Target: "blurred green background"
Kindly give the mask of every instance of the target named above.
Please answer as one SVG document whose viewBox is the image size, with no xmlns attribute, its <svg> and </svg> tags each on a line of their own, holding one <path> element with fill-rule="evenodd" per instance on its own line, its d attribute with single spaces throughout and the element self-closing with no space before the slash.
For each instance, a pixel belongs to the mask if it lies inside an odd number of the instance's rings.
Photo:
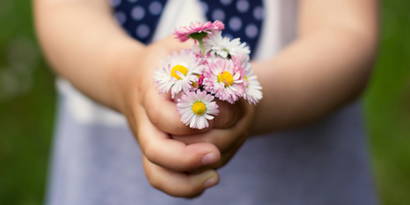
<svg viewBox="0 0 410 205">
<path fill-rule="evenodd" d="M 53 76 L 47 67 L 42 57 L 34 36 L 30 3 L 26 0 L 1 0 L 0 5 L 0 205 L 28 205 L 43 204 L 55 115 L 56 105 L 56 97 L 53 81 Z M 383 0 L 381 6 L 381 21 L 382 27 L 380 51 L 375 71 L 364 99 L 366 119 L 370 140 L 373 163 L 379 195 L 383 203 L 387 205 L 410 205 L 410 1 L 400 0 Z"/>
</svg>

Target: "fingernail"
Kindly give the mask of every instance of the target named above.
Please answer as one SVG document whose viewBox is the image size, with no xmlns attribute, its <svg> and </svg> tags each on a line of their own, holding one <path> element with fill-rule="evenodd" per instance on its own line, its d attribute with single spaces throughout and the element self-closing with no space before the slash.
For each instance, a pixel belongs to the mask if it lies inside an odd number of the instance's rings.
<svg viewBox="0 0 410 205">
<path fill-rule="evenodd" d="M 217 160 L 217 155 L 213 153 L 209 153 L 205 155 L 202 159 L 202 163 L 203 165 L 207 165 L 217 162 L 218 158 Z"/>
<path fill-rule="evenodd" d="M 217 184 L 218 179 L 217 176 L 214 176 L 210 178 L 205 181 L 203 185 L 205 188 L 208 188 L 213 186 Z"/>
</svg>

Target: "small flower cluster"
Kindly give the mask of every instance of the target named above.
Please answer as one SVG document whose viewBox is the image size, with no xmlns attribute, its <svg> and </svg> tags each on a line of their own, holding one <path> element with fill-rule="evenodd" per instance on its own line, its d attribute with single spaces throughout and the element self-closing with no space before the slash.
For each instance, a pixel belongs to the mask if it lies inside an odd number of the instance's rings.
<svg viewBox="0 0 410 205">
<path fill-rule="evenodd" d="M 250 52 L 249 48 L 245 43 L 241 43 L 239 38 L 233 39 L 222 37 L 221 32 L 224 28 L 224 24 L 218 20 L 214 22 L 196 23 L 178 29 L 175 33 L 176 38 L 182 42 L 192 39 L 195 43 L 192 49 L 186 49 L 173 53 L 163 62 L 162 67 L 155 72 L 154 79 L 161 93 L 170 93 L 172 98 L 177 102 L 177 109 L 181 116 L 181 121 L 190 128 L 201 129 L 205 128 L 209 126 L 208 120 L 213 120 L 219 112 L 216 100 L 226 101 L 233 104 L 242 98 L 252 104 L 258 103 L 262 98 L 262 88 L 255 75 L 249 62 L 249 56 Z"/>
</svg>

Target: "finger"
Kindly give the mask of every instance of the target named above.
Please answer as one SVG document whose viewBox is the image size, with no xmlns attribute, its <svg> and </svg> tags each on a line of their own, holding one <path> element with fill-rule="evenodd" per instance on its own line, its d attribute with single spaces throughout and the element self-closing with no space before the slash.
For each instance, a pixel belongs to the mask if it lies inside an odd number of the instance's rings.
<svg viewBox="0 0 410 205">
<path fill-rule="evenodd" d="M 227 150 L 221 154 L 221 160 L 219 160 L 219 162 L 215 164 L 203 167 L 201 167 L 194 171 L 199 172 L 210 169 L 218 169 L 227 165 L 239 150 L 246 140 L 248 138 L 244 137 L 241 137 Z"/>
<path fill-rule="evenodd" d="M 147 94 L 144 104 L 146 108 L 148 117 L 153 124 L 159 129 L 163 131 L 172 135 L 193 135 L 202 133 L 206 132 L 211 129 L 211 125 L 207 128 L 199 130 L 200 129 L 194 129 L 190 128 L 181 122 L 180 115 L 177 110 L 175 102 L 173 102 L 169 95 L 161 94 L 154 89 L 151 89 Z"/>
<path fill-rule="evenodd" d="M 219 182 L 219 176 L 215 170 L 208 170 L 193 174 L 189 174 L 176 172 L 165 169 L 159 166 L 152 163 L 144 157 L 143 164 L 145 173 L 149 182 L 153 187 L 162 191 L 172 196 L 179 197 L 191 198 L 199 195 L 206 189 L 215 185 Z"/>
<path fill-rule="evenodd" d="M 172 136 L 172 138 L 188 145 L 200 143 L 209 143 L 215 145 L 222 154 L 224 152 L 229 149 L 239 140 L 238 137 L 243 135 L 238 135 L 230 129 L 231 130 L 214 129 L 204 134 L 191 135 L 189 136 Z"/>
<path fill-rule="evenodd" d="M 241 107 L 242 107 L 241 103 L 230 104 L 226 102 L 222 101 L 217 101 L 220 113 L 216 116 L 214 121 L 213 128 L 225 129 L 230 128 L 235 125 L 238 121 L 243 115 L 244 114 L 242 111 Z"/>
<path fill-rule="evenodd" d="M 221 160 L 219 160 L 219 162 L 213 165 L 210 165 L 211 168 L 218 169 L 225 166 L 228 162 L 232 161 L 231 160 L 239 150 L 246 141 L 247 140 L 247 136 L 242 136 L 227 150 L 223 153 L 221 155 Z"/>
<path fill-rule="evenodd" d="M 208 143 L 212 144 L 216 146 L 220 152 L 222 152 L 228 149 L 236 139 L 236 138 L 232 133 L 226 132 L 225 132 L 221 129 L 214 129 L 206 133 L 193 135 L 177 136 L 173 135 L 172 138 L 181 142 L 188 145 L 199 143 Z"/>
<path fill-rule="evenodd" d="M 202 143 L 204 142 L 213 144 L 218 147 L 219 151 L 223 153 L 231 149 L 231 147 L 235 145 L 240 138 L 246 138 L 248 134 L 247 131 L 249 129 L 250 123 L 252 119 L 253 113 L 253 109 L 251 109 L 250 105 L 245 104 L 244 115 L 245 117 L 241 118 L 232 128 L 228 129 L 213 129 L 206 133 L 199 134 L 195 135 L 185 136 L 171 136 L 175 139 L 189 145 L 189 144 Z"/>
<path fill-rule="evenodd" d="M 140 146 L 144 154 L 150 161 L 166 168 L 178 171 L 185 171 L 192 170 L 205 165 L 213 164 L 219 161 L 220 157 L 220 153 L 215 145 L 207 143 L 196 143 L 188 145 L 173 139 L 153 126 L 144 113 L 140 117 L 137 135 Z"/>
</svg>

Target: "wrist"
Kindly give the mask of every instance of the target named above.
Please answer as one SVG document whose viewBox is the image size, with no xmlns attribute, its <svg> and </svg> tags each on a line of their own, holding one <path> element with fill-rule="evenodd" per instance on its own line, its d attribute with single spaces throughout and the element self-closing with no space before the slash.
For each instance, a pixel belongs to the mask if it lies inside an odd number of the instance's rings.
<svg viewBox="0 0 410 205">
<path fill-rule="evenodd" d="M 133 86 L 137 84 L 133 81 L 138 80 L 139 72 L 142 62 L 145 46 L 135 41 L 130 41 L 120 44 L 116 44 L 111 50 L 110 55 L 110 59 L 108 64 L 109 70 L 108 80 L 111 88 L 110 92 L 111 98 L 111 107 L 116 110 L 122 113 L 126 112 L 128 106 L 127 101 L 128 103 L 131 94 L 139 92 L 139 88 Z"/>
</svg>

